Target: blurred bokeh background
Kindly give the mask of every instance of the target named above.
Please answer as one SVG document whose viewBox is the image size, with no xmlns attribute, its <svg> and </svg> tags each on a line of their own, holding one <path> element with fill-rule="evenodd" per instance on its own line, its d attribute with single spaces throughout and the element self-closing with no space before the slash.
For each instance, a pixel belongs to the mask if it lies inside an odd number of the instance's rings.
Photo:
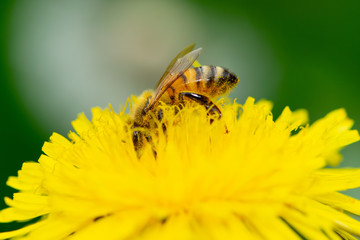
<svg viewBox="0 0 360 240">
<path fill-rule="evenodd" d="M 260 3 L 256 1 L 207 0 L 177 1 L 156 0 L 128 1 L 80 0 L 74 1 L 2 0 L 0 4 L 0 97 L 1 101 L 0 186 L 0 196 L 11 196 L 13 190 L 5 186 L 8 175 L 16 175 L 24 161 L 36 161 L 40 155 L 43 142 L 54 132 L 66 135 L 78 113 L 83 112 L 90 116 L 90 109 L 95 106 L 105 107 L 110 103 L 116 108 L 124 104 L 129 94 L 140 94 L 144 89 L 153 88 L 171 59 L 183 48 L 193 42 L 204 49 L 199 59 L 200 63 L 225 66 L 240 76 L 240 84 L 231 95 L 242 102 L 250 95 L 258 99 L 266 98 L 273 101 L 275 116 L 287 105 L 292 109 L 307 108 L 312 122 L 332 110 L 343 107 L 355 121 L 355 128 L 360 129 L 360 2 L 356 0 L 343 2 L 335 1 L 264 1 Z M 360 144 L 356 143 L 343 150 L 344 160 L 341 166 L 360 167 Z M 353 196 L 360 197 L 360 190 L 349 191 Z M 5 205 L 1 200 L 0 207 Z"/>
</svg>

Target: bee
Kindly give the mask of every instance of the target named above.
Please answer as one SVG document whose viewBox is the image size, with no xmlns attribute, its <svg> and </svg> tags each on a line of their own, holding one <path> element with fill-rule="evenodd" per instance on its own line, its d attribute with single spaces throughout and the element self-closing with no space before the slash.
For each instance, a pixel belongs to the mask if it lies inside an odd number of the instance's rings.
<svg viewBox="0 0 360 240">
<path fill-rule="evenodd" d="M 153 118 L 155 115 L 160 122 L 163 117 L 162 109 L 158 107 L 160 101 L 166 104 L 179 106 L 179 108 L 190 102 L 195 102 L 205 107 L 209 115 L 218 114 L 218 118 L 221 118 L 221 112 L 219 108 L 212 100 L 228 93 L 236 86 L 239 81 L 238 77 L 227 69 L 217 66 L 202 66 L 190 68 L 199 56 L 202 49 L 200 48 L 193 50 L 194 43 L 179 52 L 169 65 L 157 85 L 155 92 L 151 91 L 145 91 L 142 95 L 142 100 L 135 108 L 132 115 L 133 123 L 133 142 L 135 150 L 140 158 L 145 141 L 152 144 L 152 140 L 149 132 L 157 126 L 156 122 Z M 166 127 L 163 123 L 162 128 L 165 133 Z M 153 151 L 156 158 L 156 151 L 153 146 Z M 136 130 L 138 129 L 144 129 L 148 131 Z M 212 123 L 212 118 L 209 123 Z"/>
</svg>

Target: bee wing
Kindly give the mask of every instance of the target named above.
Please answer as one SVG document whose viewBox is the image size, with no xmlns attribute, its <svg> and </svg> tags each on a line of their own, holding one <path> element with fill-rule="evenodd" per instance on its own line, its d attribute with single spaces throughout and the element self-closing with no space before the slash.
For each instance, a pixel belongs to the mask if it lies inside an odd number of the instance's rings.
<svg viewBox="0 0 360 240">
<path fill-rule="evenodd" d="M 169 73 L 178 59 L 183 57 L 187 54 L 193 50 L 194 46 L 194 44 L 191 44 L 178 53 L 173 60 L 172 60 L 162 76 L 158 82 L 157 81 L 156 88 L 162 83 L 164 79 Z"/>
<path fill-rule="evenodd" d="M 149 104 L 146 110 L 150 110 L 159 99 L 170 86 L 194 63 L 200 54 L 200 53 L 202 49 L 200 48 L 195 50 L 176 60 L 176 61 L 173 66 L 169 71 L 168 73 L 160 83 L 155 92 L 155 96 L 151 99 Z"/>
</svg>

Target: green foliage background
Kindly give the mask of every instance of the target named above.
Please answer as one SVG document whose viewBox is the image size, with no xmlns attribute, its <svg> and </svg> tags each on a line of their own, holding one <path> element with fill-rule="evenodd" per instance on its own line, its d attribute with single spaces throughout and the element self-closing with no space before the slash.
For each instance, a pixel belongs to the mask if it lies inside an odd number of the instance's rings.
<svg viewBox="0 0 360 240">
<path fill-rule="evenodd" d="M 272 96 L 263 96 L 273 101 L 275 115 L 279 114 L 285 105 L 289 105 L 292 109 L 303 108 L 308 109 L 312 122 L 332 110 L 342 107 L 346 109 L 350 117 L 356 121 L 355 128 L 360 129 L 360 1 L 355 1 L 291 1 L 235 1 L 227 0 L 220 2 L 216 0 L 196 0 L 191 2 L 201 11 L 217 13 L 213 18 L 228 18 L 234 22 L 246 19 L 262 33 L 264 39 L 275 53 L 282 71 L 277 88 Z M 11 27 L 10 20 L 12 16 L 14 4 L 19 1 L 9 1 L 3 0 L 0 4 L 0 96 L 1 103 L 0 118 L 0 196 L 11 196 L 13 190 L 5 186 L 6 178 L 11 175 L 16 175 L 21 166 L 22 162 L 37 159 L 41 153 L 42 143 L 47 140 L 51 133 L 43 129 L 35 119 L 30 110 L 26 108 L 18 90 L 11 59 L 9 53 Z M 360 144 L 356 143 L 344 150 L 345 160 L 341 166 L 360 167 Z M 239 30 L 235 28 L 230 32 L 219 33 L 230 40 Z M 349 193 L 360 198 L 360 190 L 354 190 Z M 0 230 L 12 229 L 14 225 L 4 227 L 0 225 Z M 0 201 L 0 208 L 6 205 Z"/>
</svg>

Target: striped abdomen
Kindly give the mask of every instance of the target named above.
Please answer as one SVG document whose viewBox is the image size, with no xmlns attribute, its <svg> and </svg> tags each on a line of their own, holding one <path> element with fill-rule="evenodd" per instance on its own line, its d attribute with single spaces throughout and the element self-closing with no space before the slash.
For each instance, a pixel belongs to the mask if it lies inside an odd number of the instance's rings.
<svg viewBox="0 0 360 240">
<path fill-rule="evenodd" d="M 235 87 L 239 80 L 237 76 L 233 73 L 226 69 L 218 66 L 200 66 L 202 67 L 191 68 L 184 72 L 171 86 L 164 95 L 162 99 L 163 101 L 167 102 L 171 99 L 172 104 L 178 100 L 176 99 L 180 92 L 191 92 L 200 94 L 212 98 L 218 97 L 227 93 L 234 87 Z"/>
</svg>

